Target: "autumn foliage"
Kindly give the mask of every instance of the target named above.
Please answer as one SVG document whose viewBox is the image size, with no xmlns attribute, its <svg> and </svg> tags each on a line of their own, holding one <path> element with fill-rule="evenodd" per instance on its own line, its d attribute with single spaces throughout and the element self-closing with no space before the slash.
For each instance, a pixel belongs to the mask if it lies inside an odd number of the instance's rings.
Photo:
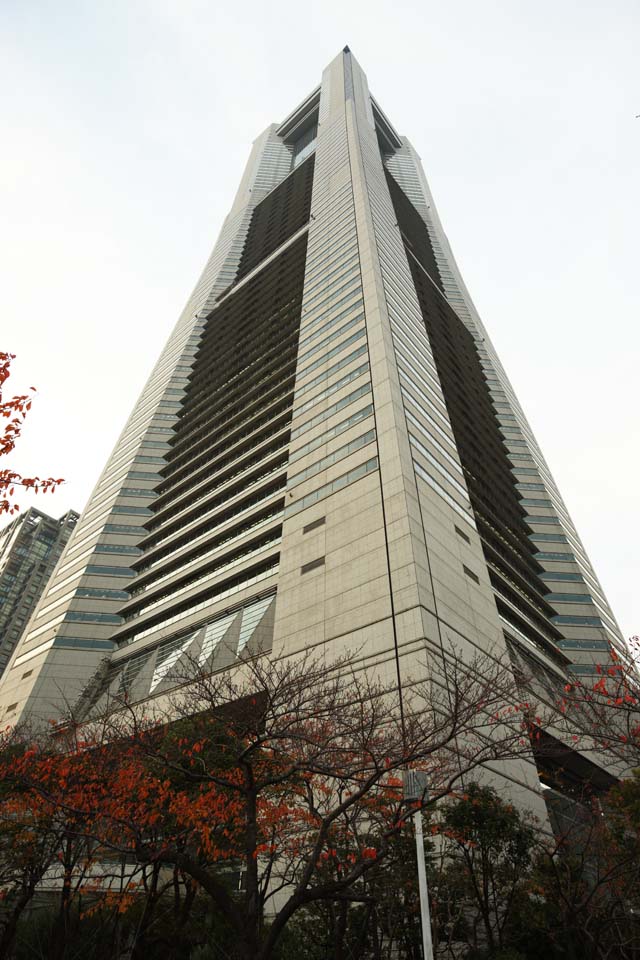
<svg viewBox="0 0 640 960">
<path fill-rule="evenodd" d="M 11 454 L 21 433 L 27 415 L 31 408 L 32 400 L 35 388 L 31 387 L 29 393 L 14 396 L 6 400 L 4 394 L 4 386 L 10 375 L 10 367 L 15 355 L 0 351 L 0 415 L 6 422 L 3 430 L 0 434 L 0 456 Z M 51 478 L 25 477 L 11 469 L 0 469 L 0 514 L 5 513 L 14 514 L 19 508 L 13 499 L 16 486 L 38 493 L 53 492 L 64 480 Z"/>
<path fill-rule="evenodd" d="M 116 700 L 90 721 L 70 717 L 45 737 L 7 730 L 0 756 L 0 874 L 2 934 L 0 957 L 14 957 L 18 927 L 39 889 L 48 888 L 53 909 L 45 956 L 63 960 L 81 930 L 96 930 L 96 958 L 166 956 L 244 960 L 341 957 L 381 960 L 418 958 L 419 931 L 411 818 L 420 809 L 429 839 L 434 939 L 439 957 L 492 957 L 513 948 L 515 957 L 536 957 L 542 943 L 548 957 L 636 958 L 632 905 L 639 901 L 640 792 L 634 780 L 606 792 L 594 788 L 581 795 L 558 774 L 554 837 L 512 807 L 494 789 L 473 784 L 483 769 L 513 759 L 530 764 L 533 748 L 544 766 L 530 704 L 519 703 L 511 674 L 500 661 L 485 657 L 466 663 L 452 653 L 420 683 L 408 683 L 400 700 L 396 684 L 373 679 L 350 658 L 329 664 L 308 656 L 286 661 L 263 657 L 212 677 L 199 672 L 170 698 L 149 707 Z M 594 736 L 591 711 L 630 709 L 634 704 L 615 694 L 633 679 L 620 670 L 607 675 L 607 691 L 572 683 L 556 703 L 555 728 L 574 710 L 584 723 L 577 736 Z M 412 767 L 427 772 L 430 791 L 414 803 L 403 798 L 402 771 Z M 614 743 L 598 711 L 600 744 Z"/>
<path fill-rule="evenodd" d="M 451 657 L 445 679 L 409 686 L 401 704 L 395 684 L 375 681 L 347 660 L 327 665 L 308 656 L 292 662 L 258 658 L 241 669 L 212 676 L 199 675 L 161 714 L 148 715 L 123 701 L 91 724 L 58 726 L 52 739 L 34 742 L 9 732 L 3 755 L 4 806 L 0 806 L 0 821 L 15 831 L 10 843 L 27 848 L 29 838 L 38 837 L 40 875 L 57 875 L 64 896 L 51 948 L 53 957 L 62 957 L 75 902 L 91 900 L 91 911 L 113 910 L 123 917 L 134 904 L 146 904 L 136 930 L 134 956 L 140 956 L 154 921 L 154 890 L 177 878 L 181 898 L 196 895 L 226 920 L 237 958 L 256 960 L 276 956 L 289 922 L 315 903 L 367 904 L 371 901 L 366 877 L 385 862 L 417 807 L 427 809 L 451 793 L 461 777 L 483 764 L 521 752 L 521 719 L 505 707 L 515 693 L 502 664 L 489 658 L 464 667 Z M 402 770 L 415 766 L 428 772 L 430 791 L 421 801 L 407 802 L 402 795 Z M 7 898 L 19 915 L 23 901 L 16 891 L 29 883 L 31 866 L 25 861 L 6 885 Z"/>
</svg>

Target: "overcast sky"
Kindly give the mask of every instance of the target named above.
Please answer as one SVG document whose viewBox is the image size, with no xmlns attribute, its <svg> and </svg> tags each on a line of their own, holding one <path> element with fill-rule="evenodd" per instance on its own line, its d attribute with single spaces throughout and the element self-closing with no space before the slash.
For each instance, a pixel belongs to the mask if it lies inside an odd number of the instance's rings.
<svg viewBox="0 0 640 960">
<path fill-rule="evenodd" d="M 223 3 L 215 0 L 5 0 L 0 5 L 0 97 L 3 101 L 0 158 L 0 317 L 3 325 L 0 348 L 16 353 L 14 389 L 37 385 L 38 397 L 12 466 L 24 472 L 66 477 L 64 490 L 33 502 L 56 514 L 83 507 L 130 410 L 211 249 L 235 191 L 252 141 L 268 123 L 282 119 L 319 81 L 322 69 L 347 42 L 365 70 L 372 91 L 400 133 L 408 135 L 420 153 L 457 260 L 559 485 L 625 635 L 640 632 L 638 469 L 638 377 L 639 333 L 638 234 L 640 150 L 640 7 L 636 0 L 481 0 L 350 0 Z"/>
</svg>

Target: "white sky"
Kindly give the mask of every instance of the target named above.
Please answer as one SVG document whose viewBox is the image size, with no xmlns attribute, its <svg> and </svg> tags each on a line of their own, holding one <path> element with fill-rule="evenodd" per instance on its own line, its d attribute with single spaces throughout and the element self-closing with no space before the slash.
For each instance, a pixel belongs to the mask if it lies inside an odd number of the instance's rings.
<svg viewBox="0 0 640 960">
<path fill-rule="evenodd" d="M 56 514 L 83 507 L 121 428 L 213 245 L 236 188 L 253 138 L 270 122 L 280 120 L 319 82 L 322 69 L 347 42 L 366 72 L 372 91 L 400 133 L 408 135 L 421 156 L 459 265 L 539 440 L 623 630 L 627 634 L 640 632 L 637 374 L 640 302 L 637 278 L 640 144 L 639 6 L 635 0 L 482 0 L 349 0 L 222 3 L 208 0 L 6 0 L 0 6 L 0 97 L 3 101 L 0 158 L 0 348 L 16 353 L 14 390 L 35 384 L 39 394 L 16 458 L 3 466 L 68 478 L 64 490 L 33 502 Z"/>
</svg>

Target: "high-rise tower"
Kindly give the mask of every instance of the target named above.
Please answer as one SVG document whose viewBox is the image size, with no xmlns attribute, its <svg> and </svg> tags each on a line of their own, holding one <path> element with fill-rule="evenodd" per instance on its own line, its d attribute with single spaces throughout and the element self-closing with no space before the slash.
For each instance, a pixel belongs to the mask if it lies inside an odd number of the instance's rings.
<svg viewBox="0 0 640 960">
<path fill-rule="evenodd" d="M 182 658 L 194 658 L 215 671 L 266 648 L 282 654 L 317 646 L 330 653 L 356 648 L 366 663 L 401 682 L 445 644 L 464 650 L 505 650 L 543 683 L 564 683 L 571 673 L 586 674 L 624 642 L 553 479 L 459 273 L 417 155 L 407 139 L 398 135 L 371 95 L 361 69 L 347 48 L 323 72 L 321 84 L 282 123 L 272 125 L 255 141 L 242 181 L 213 253 L 128 422 L 0 686 L 0 715 L 5 723 L 30 715 L 54 718 L 69 701 L 85 714 L 113 693 L 140 699 L 157 696 L 179 681 Z"/>
<path fill-rule="evenodd" d="M 59 558 L 79 518 L 76 512 L 70 511 L 58 519 L 52 517 L 31 507 L 25 513 L 18 516 L 0 531 L 0 676 L 4 670 L 16 645 L 19 641 L 56 565 Z"/>
</svg>

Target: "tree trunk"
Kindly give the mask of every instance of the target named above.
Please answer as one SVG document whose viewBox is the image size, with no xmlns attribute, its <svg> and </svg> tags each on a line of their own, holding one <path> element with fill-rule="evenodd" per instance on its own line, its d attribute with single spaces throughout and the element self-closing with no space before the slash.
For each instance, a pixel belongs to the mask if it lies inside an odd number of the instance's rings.
<svg viewBox="0 0 640 960">
<path fill-rule="evenodd" d="M 70 915 L 71 897 L 71 876 L 69 868 L 65 864 L 65 870 L 60 900 L 60 907 L 52 930 L 50 960 L 63 960 L 68 936 Z"/>
<path fill-rule="evenodd" d="M 12 911 L 5 924 L 0 937 L 0 960 L 8 960 L 12 954 L 19 920 L 25 908 L 31 900 L 34 894 L 35 886 L 29 885 L 23 888 L 14 906 Z"/>
<path fill-rule="evenodd" d="M 140 920 L 133 947 L 131 954 L 131 960 L 143 960 L 146 951 L 147 939 L 146 935 L 153 918 L 158 898 L 157 893 L 159 874 L 161 867 L 154 863 L 152 870 L 151 884 L 148 891 L 142 916 Z"/>
<path fill-rule="evenodd" d="M 344 944 L 347 927 L 348 911 L 348 905 L 346 901 L 342 901 L 337 904 L 337 908 L 334 923 L 334 960 L 343 960 L 344 954 Z"/>
</svg>

